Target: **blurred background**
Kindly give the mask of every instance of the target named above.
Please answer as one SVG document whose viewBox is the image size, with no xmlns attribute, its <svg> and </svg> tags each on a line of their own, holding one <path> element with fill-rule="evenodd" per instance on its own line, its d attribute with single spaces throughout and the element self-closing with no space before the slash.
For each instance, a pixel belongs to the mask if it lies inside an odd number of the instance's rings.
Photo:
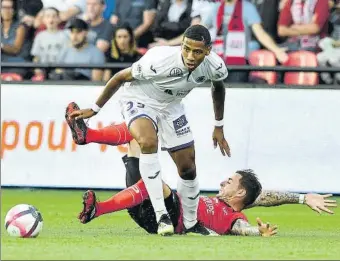
<svg viewBox="0 0 340 261">
<path fill-rule="evenodd" d="M 336 68 L 340 66 L 340 0 L 334 0 L 168 0 L 2 0 L 1 5 L 1 56 L 2 68 L 1 77 L 3 81 L 19 81 L 26 80 L 36 82 L 51 80 L 78 80 L 107 81 L 112 74 L 137 60 L 151 47 L 162 45 L 180 45 L 183 33 L 188 26 L 200 23 L 209 28 L 213 41 L 213 50 L 222 56 L 231 69 L 227 82 L 276 84 L 280 83 L 305 85 L 326 84 L 340 84 L 340 74 Z M 274 70 L 266 72 L 253 71 L 256 66 L 287 66 L 333 68 L 333 70 L 315 73 L 294 73 Z M 85 64 L 94 66 L 99 65 L 102 69 L 54 68 L 47 64 Z M 245 65 L 255 66 L 252 70 L 233 71 L 233 67 Z M 27 63 L 45 64 L 44 68 L 35 68 Z M 106 64 L 114 64 L 112 68 L 104 69 Z M 243 59 L 229 59 L 235 55 Z M 25 68 L 20 68 L 20 63 L 26 63 Z M 225 46 L 235 41 L 234 46 Z M 235 38 L 235 32 L 242 36 Z"/>
</svg>

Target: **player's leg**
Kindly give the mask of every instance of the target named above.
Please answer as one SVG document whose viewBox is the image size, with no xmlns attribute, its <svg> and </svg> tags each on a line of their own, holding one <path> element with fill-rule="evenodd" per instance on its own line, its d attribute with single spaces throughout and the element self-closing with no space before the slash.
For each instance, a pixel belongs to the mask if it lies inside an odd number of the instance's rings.
<svg viewBox="0 0 340 261">
<path fill-rule="evenodd" d="M 157 111 L 137 101 L 122 101 L 121 103 L 123 115 L 131 134 L 140 146 L 141 153 L 140 156 L 139 165 L 140 173 L 148 192 L 150 200 L 155 211 L 156 219 L 159 224 L 158 233 L 162 235 L 169 234 L 173 234 L 174 229 L 165 206 L 162 188 L 161 169 L 158 157 L 158 135 L 157 137 L 158 128 L 157 123 L 159 116 Z"/>
<path fill-rule="evenodd" d="M 186 231 L 204 235 L 210 235 L 212 231 L 210 231 L 197 222 L 197 212 L 199 200 L 199 184 L 196 176 L 195 153 L 194 143 L 192 133 L 189 124 L 185 115 L 183 105 L 177 104 L 170 108 L 168 115 L 172 116 L 160 121 L 160 127 L 164 130 L 160 136 L 162 143 L 162 149 L 167 150 L 175 163 L 180 177 L 178 178 L 177 191 L 181 200 L 183 212 L 183 220 Z"/>
<path fill-rule="evenodd" d="M 155 127 L 156 127 L 152 120 L 148 118 L 143 117 L 135 120 L 130 124 L 129 129 L 132 135 L 138 143 L 141 149 L 139 164 L 140 173 L 148 192 L 150 201 L 151 201 L 156 216 L 156 220 L 159 225 L 158 234 L 165 235 L 169 235 L 174 233 L 174 229 L 165 206 L 162 188 L 161 167 L 159 162 L 157 150 L 158 150 L 158 142 L 157 133 Z"/>
<path fill-rule="evenodd" d="M 125 122 L 117 124 L 112 124 L 106 127 L 97 130 L 89 128 L 82 119 L 80 120 L 71 119 L 69 116 L 74 110 L 79 110 L 79 106 L 73 102 L 67 106 L 65 116 L 67 122 L 70 128 L 74 142 L 79 145 L 82 145 L 90 143 L 97 143 L 111 145 L 115 146 L 127 143 L 133 139 L 126 126 Z"/>
</svg>

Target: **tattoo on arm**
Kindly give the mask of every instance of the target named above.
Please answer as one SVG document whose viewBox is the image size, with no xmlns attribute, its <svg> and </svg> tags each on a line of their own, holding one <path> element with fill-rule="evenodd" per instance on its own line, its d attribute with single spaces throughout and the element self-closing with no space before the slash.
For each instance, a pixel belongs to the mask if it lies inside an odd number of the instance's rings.
<svg viewBox="0 0 340 261">
<path fill-rule="evenodd" d="M 221 120 L 223 119 L 224 111 L 225 93 L 225 89 L 223 81 L 214 81 L 216 82 L 212 82 L 212 96 L 214 109 L 215 117 L 216 120 Z"/>
<path fill-rule="evenodd" d="M 237 219 L 233 225 L 231 230 L 231 234 L 233 235 L 248 236 L 259 236 L 261 235 L 259 231 L 258 227 L 252 226 L 246 221 L 241 219 Z"/>
<path fill-rule="evenodd" d="M 271 191 L 267 191 L 263 191 L 262 192 L 252 205 L 248 206 L 248 208 L 254 207 L 257 206 L 262 206 L 266 207 L 277 206 L 284 204 L 298 204 L 299 202 L 299 198 L 300 194 L 296 193 L 287 192 Z"/>
</svg>

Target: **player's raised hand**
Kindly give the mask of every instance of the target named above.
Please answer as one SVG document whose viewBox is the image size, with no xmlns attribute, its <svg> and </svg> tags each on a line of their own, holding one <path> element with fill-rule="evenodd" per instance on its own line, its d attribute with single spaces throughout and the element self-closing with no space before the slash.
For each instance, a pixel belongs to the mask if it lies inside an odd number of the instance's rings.
<svg viewBox="0 0 340 261">
<path fill-rule="evenodd" d="M 228 143 L 225 138 L 224 136 L 223 127 L 215 127 L 212 135 L 214 147 L 215 149 L 217 146 L 217 144 L 220 148 L 221 152 L 223 156 L 228 155 L 228 157 L 231 157 L 230 149 Z"/>
<path fill-rule="evenodd" d="M 80 109 L 82 110 L 77 110 L 72 112 L 69 117 L 72 118 L 74 118 L 76 120 L 81 119 L 85 119 L 90 118 L 98 113 L 95 112 L 91 109 Z"/>
<path fill-rule="evenodd" d="M 330 194 L 323 195 L 317 194 L 311 194 L 311 193 L 305 195 L 305 204 L 311 208 L 313 210 L 319 213 L 320 215 L 323 211 L 324 212 L 331 214 L 335 214 L 334 213 L 333 211 L 328 208 L 330 207 L 337 207 L 337 203 L 336 200 L 334 200 L 328 199 L 334 195 Z"/>
<path fill-rule="evenodd" d="M 261 236 L 265 237 L 269 237 L 274 235 L 277 234 L 277 226 L 275 225 L 271 225 L 268 223 L 263 223 L 260 218 L 258 218 L 256 219 L 258 226 L 259 231 L 261 234 Z"/>
</svg>

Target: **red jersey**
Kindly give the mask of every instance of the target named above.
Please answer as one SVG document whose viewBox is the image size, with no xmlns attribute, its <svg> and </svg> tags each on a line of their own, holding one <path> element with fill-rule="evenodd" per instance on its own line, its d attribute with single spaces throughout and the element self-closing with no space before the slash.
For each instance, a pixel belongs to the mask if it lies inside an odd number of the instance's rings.
<svg viewBox="0 0 340 261">
<path fill-rule="evenodd" d="M 242 219 L 247 221 L 246 217 L 243 213 L 234 211 L 231 207 L 221 200 L 215 197 L 200 196 L 199 200 L 198 213 L 198 221 L 202 223 L 206 227 L 216 232 L 221 235 L 229 234 L 233 224 L 237 219 Z M 176 229 L 176 233 L 181 233 L 184 231 L 183 218 L 183 212 L 181 207 L 181 214 Z"/>
</svg>

